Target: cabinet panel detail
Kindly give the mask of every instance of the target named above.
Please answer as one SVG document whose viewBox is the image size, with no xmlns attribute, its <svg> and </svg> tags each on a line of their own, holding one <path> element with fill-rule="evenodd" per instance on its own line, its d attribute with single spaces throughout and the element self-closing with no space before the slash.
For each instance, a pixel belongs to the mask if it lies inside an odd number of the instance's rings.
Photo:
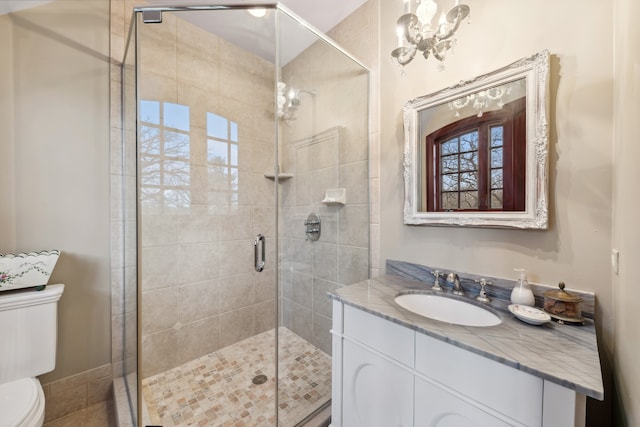
<svg viewBox="0 0 640 427">
<path fill-rule="evenodd" d="M 427 382 L 419 378 L 415 379 L 415 427 L 505 427 L 514 425 L 513 422 L 509 423 L 479 408 L 474 406 L 441 388 Z"/>
<path fill-rule="evenodd" d="M 413 367 L 414 363 L 414 340 L 415 334 L 413 330 L 407 328 L 346 305 L 344 307 L 344 334 L 349 337 L 370 347 L 408 366 Z"/>
<path fill-rule="evenodd" d="M 348 341 L 344 341 L 343 378 L 343 409 L 342 427 L 413 427 L 413 375 L 407 370 L 364 349 L 358 345 Z"/>
<path fill-rule="evenodd" d="M 452 389 L 461 391 L 466 396 L 527 425 L 541 425 L 543 380 L 534 376 L 422 334 L 416 334 L 416 370 L 439 383 L 445 384 Z"/>
</svg>

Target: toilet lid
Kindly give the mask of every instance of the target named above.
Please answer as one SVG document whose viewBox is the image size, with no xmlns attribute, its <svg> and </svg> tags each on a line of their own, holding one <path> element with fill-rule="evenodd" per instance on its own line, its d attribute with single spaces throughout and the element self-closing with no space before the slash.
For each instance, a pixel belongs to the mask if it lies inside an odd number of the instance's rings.
<svg viewBox="0 0 640 427">
<path fill-rule="evenodd" d="M 7 383 L 0 384 L 0 414 L 3 414 L 0 418 L 0 427 L 17 426 L 31 416 L 31 412 L 37 409 L 38 405 L 40 385 L 38 381 L 34 378 L 26 378 Z"/>
</svg>

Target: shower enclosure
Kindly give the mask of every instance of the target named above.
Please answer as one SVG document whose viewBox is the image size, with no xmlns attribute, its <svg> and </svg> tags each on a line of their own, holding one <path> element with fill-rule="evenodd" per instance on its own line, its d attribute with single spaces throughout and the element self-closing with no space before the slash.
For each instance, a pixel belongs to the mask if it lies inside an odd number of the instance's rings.
<svg viewBox="0 0 640 427">
<path fill-rule="evenodd" d="M 124 184 L 122 191 L 124 225 L 125 278 L 124 366 L 127 388 L 136 425 L 190 425 L 303 426 L 308 419 L 326 414 L 331 393 L 331 308 L 327 292 L 369 277 L 368 138 L 369 71 L 363 65 L 278 3 L 255 8 L 245 6 L 143 7 L 134 10 L 122 71 L 123 141 Z"/>
</svg>

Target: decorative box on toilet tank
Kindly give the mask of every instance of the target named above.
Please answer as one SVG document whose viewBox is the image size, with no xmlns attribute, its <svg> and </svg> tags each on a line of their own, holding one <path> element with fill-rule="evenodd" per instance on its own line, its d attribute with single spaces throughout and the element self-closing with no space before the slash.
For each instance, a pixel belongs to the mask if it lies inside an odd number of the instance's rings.
<svg viewBox="0 0 640 427">
<path fill-rule="evenodd" d="M 33 287 L 46 286 L 60 254 L 60 250 L 50 250 L 44 251 L 13 254 L 0 254 L 0 291 L 6 291 Z"/>
</svg>

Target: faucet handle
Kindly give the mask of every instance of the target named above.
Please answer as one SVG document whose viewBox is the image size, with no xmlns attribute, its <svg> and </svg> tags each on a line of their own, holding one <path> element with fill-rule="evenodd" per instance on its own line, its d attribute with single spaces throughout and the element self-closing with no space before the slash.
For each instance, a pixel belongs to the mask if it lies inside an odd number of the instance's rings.
<svg viewBox="0 0 640 427">
<path fill-rule="evenodd" d="M 487 294 L 485 289 L 486 285 L 491 284 L 493 283 L 489 281 L 488 281 L 484 278 L 479 279 L 481 280 L 475 280 L 475 282 L 480 283 L 481 288 L 479 294 L 475 299 L 481 302 L 485 302 L 486 303 L 490 302 L 490 299 Z"/>
<path fill-rule="evenodd" d="M 435 270 L 431 272 L 433 275 L 435 279 L 434 278 L 434 283 L 431 289 L 435 291 L 443 291 L 443 289 L 441 286 L 439 281 L 440 277 L 442 274 L 439 270 Z"/>
</svg>

